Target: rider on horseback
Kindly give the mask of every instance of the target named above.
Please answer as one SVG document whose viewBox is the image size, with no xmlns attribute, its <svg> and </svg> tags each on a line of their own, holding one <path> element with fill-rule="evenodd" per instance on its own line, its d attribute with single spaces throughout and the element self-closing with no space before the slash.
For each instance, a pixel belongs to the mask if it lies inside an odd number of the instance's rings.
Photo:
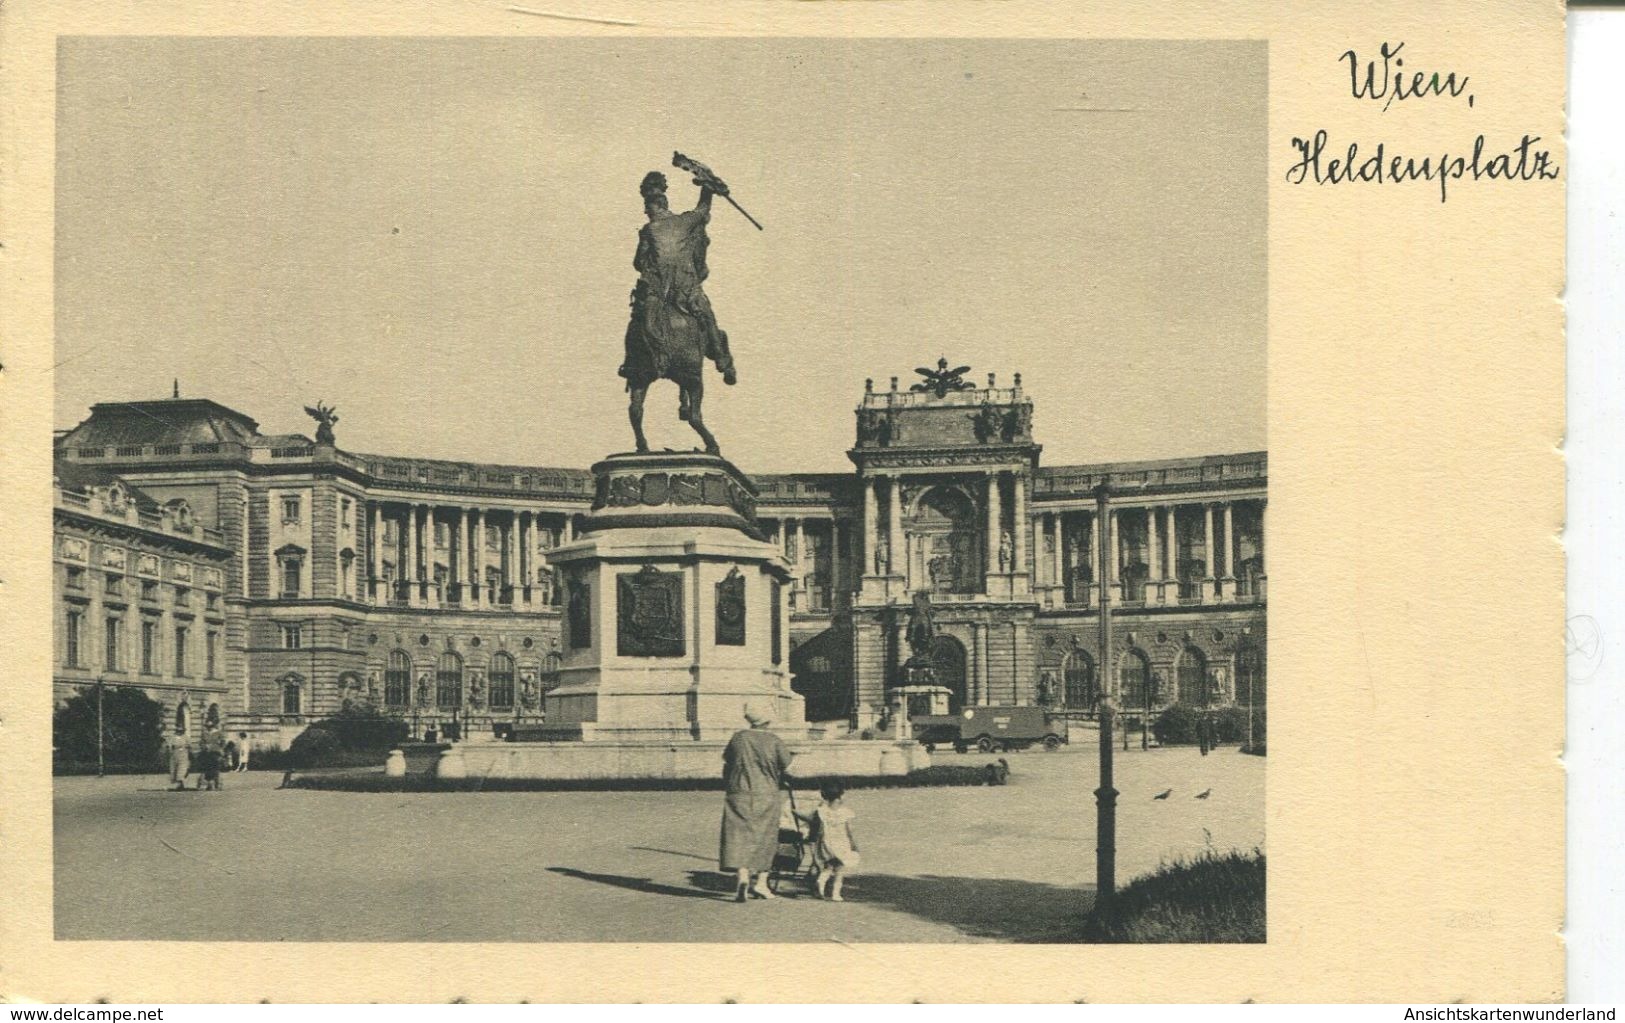
<svg viewBox="0 0 1625 1023">
<path fill-rule="evenodd" d="M 625 360 L 619 371 L 631 393 L 630 416 L 639 452 L 648 450 L 642 427 L 642 405 L 649 385 L 660 378 L 675 381 L 681 389 L 679 418 L 688 421 L 700 435 L 708 452 L 718 453 L 717 443 L 703 424 L 701 413 L 704 361 L 710 358 L 730 386 L 737 381 L 726 333 L 719 328 L 702 285 L 708 274 L 705 257 L 709 239 L 706 232 L 713 194 L 728 195 L 727 186 L 712 174 L 694 179 L 702 193 L 694 210 L 674 215 L 668 207 L 665 175 L 657 171 L 647 174 L 640 186 L 648 222 L 641 228 L 634 266 L 641 275 L 631 295 L 631 316 L 625 338 Z"/>
</svg>

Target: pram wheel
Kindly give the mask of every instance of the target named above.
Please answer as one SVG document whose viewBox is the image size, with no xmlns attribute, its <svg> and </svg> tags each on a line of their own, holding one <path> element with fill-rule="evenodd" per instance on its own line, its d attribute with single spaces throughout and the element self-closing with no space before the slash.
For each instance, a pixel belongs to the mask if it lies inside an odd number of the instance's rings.
<svg viewBox="0 0 1625 1023">
<path fill-rule="evenodd" d="M 792 828 L 781 827 L 779 831 L 778 844 L 771 868 L 768 873 L 766 882 L 770 891 L 777 893 L 784 878 L 797 876 L 801 872 L 805 849 L 805 839 L 798 827 Z"/>
</svg>

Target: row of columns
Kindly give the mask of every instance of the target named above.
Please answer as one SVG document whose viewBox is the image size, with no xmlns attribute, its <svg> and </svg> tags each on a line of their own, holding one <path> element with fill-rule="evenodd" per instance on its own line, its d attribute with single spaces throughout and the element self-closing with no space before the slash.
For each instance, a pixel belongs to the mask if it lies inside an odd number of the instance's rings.
<svg viewBox="0 0 1625 1023">
<path fill-rule="evenodd" d="M 1105 568 L 1106 583 L 1113 586 L 1119 582 L 1120 541 L 1118 519 L 1126 511 L 1142 511 L 1147 515 L 1148 581 L 1154 583 L 1177 579 L 1177 569 L 1173 560 L 1178 548 L 1177 509 L 1189 504 L 1166 505 L 1113 509 L 1107 512 L 1107 547 L 1116 554 Z M 1224 582 L 1235 578 L 1234 501 L 1201 503 L 1203 514 L 1203 548 L 1206 567 L 1204 582 Z M 1048 581 L 1051 586 L 1062 586 L 1065 579 L 1064 512 L 1047 512 L 1042 517 L 1052 538 L 1051 562 Z M 1092 526 L 1091 542 L 1078 544 L 1084 553 L 1092 579 L 1100 577 Z M 1214 554 L 1222 548 L 1215 545 L 1215 510 L 1222 518 L 1223 575 L 1219 575 L 1220 561 Z M 1258 501 L 1260 569 L 1264 562 L 1264 525 L 1265 503 Z M 1170 570 L 1165 573 L 1156 520 L 1159 516 L 1163 521 Z M 1079 513 L 1092 521 L 1099 516 L 1092 513 Z"/>
<path fill-rule="evenodd" d="M 402 554 L 398 581 L 406 584 L 406 601 L 412 605 L 428 603 L 435 547 L 435 526 L 450 509 L 449 582 L 470 595 L 471 602 L 478 603 L 483 593 L 492 602 L 512 603 L 517 589 L 521 602 L 528 601 L 533 578 L 550 594 L 552 579 L 537 572 L 535 530 L 556 528 L 542 523 L 544 519 L 559 519 L 560 543 L 568 543 L 574 538 L 572 513 L 439 505 L 421 502 L 395 502 L 369 501 L 370 572 L 374 600 L 399 598 L 397 594 L 379 594 L 383 581 L 384 532 L 385 504 L 404 510 L 404 514 L 390 517 L 404 528 L 400 543 Z M 494 566 L 499 569 L 498 592 L 491 593 L 485 580 L 486 560 L 485 529 L 494 522 L 503 530 Z"/>
<path fill-rule="evenodd" d="M 784 516 L 778 519 L 779 525 L 777 541 L 782 555 L 790 563 L 794 579 L 793 591 L 797 596 L 796 610 L 830 610 L 836 593 L 854 588 L 855 578 L 848 578 L 850 563 L 854 554 L 843 554 L 843 550 L 850 552 L 850 525 L 845 520 L 831 516 L 817 518 L 829 525 L 830 560 L 828 606 L 809 607 L 808 577 L 813 574 L 815 567 L 807 556 L 808 519 L 803 516 Z"/>
</svg>

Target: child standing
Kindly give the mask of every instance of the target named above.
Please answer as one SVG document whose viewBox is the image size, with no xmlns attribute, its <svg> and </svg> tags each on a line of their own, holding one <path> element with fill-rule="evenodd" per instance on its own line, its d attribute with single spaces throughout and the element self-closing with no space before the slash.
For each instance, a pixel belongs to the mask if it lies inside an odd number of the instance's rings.
<svg viewBox="0 0 1625 1023">
<path fill-rule="evenodd" d="M 819 870 L 815 883 L 815 894 L 831 901 L 844 901 L 841 892 L 845 877 L 857 868 L 860 858 L 851 825 L 855 813 L 844 804 L 845 788 L 837 782 L 825 782 L 819 790 L 823 801 L 813 814 L 816 837 L 814 861 Z"/>
</svg>

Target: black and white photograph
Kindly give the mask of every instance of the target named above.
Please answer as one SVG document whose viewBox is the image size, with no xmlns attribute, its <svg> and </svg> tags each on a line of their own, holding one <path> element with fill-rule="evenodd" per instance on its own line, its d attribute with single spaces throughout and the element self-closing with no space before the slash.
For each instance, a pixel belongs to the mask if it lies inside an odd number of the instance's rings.
<svg viewBox="0 0 1625 1023">
<path fill-rule="evenodd" d="M 1266 387 L 1269 46 L 1262 40 L 81 37 L 60 40 L 56 78 L 52 749 L 53 930 L 59 942 L 1265 943 L 1269 673 Z"/>
</svg>

